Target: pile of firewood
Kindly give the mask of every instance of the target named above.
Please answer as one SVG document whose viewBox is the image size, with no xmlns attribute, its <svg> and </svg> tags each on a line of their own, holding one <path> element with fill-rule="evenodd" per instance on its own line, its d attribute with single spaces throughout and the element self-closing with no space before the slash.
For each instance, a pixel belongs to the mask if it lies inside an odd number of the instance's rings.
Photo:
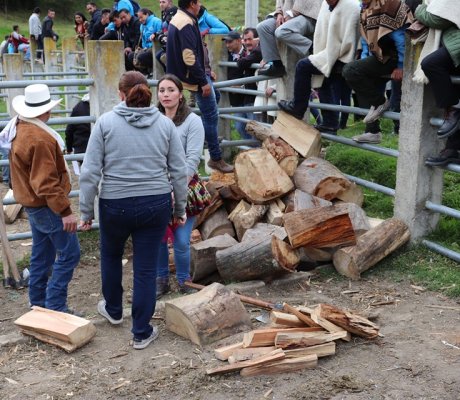
<svg viewBox="0 0 460 400">
<path fill-rule="evenodd" d="M 347 341 L 351 340 L 351 334 L 370 339 L 374 339 L 379 336 L 379 327 L 364 317 L 348 312 L 327 304 L 320 304 L 314 308 L 300 307 L 295 308 L 285 303 L 282 311 L 271 311 L 271 321 L 275 327 L 250 331 L 244 334 L 242 341 L 234 344 L 216 349 L 215 356 L 218 360 L 228 361 L 227 365 L 206 370 L 208 375 L 214 375 L 240 371 L 240 376 L 253 376 L 295 371 L 308 368 L 315 368 L 320 357 L 335 355 L 336 345 L 335 341 L 342 340 Z"/>
<path fill-rule="evenodd" d="M 281 111 L 278 118 L 270 129 L 256 122 L 247 123 L 247 130 L 262 141 L 262 147 L 240 152 L 234 162 L 234 174 L 213 173 L 206 186 L 212 195 L 212 204 L 198 217 L 196 225 L 200 231 L 203 241 L 191 246 L 191 271 L 193 281 L 198 281 L 218 272 L 224 281 L 268 280 L 296 270 L 300 263 L 333 262 L 339 272 L 353 279 L 358 279 L 361 272 L 374 265 L 409 239 L 409 231 L 403 222 L 393 219 L 375 222 L 367 217 L 362 209 L 363 195 L 361 189 L 329 162 L 319 157 L 321 149 L 320 134 L 315 128 Z"/>
</svg>

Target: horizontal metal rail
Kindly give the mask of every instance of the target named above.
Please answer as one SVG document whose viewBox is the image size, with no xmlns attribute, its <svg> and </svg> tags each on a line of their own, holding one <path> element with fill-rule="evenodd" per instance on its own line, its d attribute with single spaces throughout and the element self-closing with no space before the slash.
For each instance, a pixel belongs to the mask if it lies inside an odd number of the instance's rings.
<svg viewBox="0 0 460 400">
<path fill-rule="evenodd" d="M 158 84 L 159 80 L 149 79 L 148 78 L 147 82 L 150 87 L 154 87 L 158 86 Z"/>
<path fill-rule="evenodd" d="M 68 91 L 64 90 L 65 91 L 61 91 L 51 92 L 51 95 L 67 95 L 82 94 L 86 94 L 90 92 L 87 90 L 72 90 Z"/>
<path fill-rule="evenodd" d="M 259 141 L 255 139 L 251 139 L 231 140 L 225 140 L 225 139 L 220 142 L 220 146 L 221 148 L 230 147 L 247 146 L 260 145 L 260 141 Z"/>
<path fill-rule="evenodd" d="M 271 77 L 262 75 L 260 76 L 255 76 L 243 78 L 240 78 L 232 80 L 217 82 L 213 84 L 214 88 L 218 89 L 226 87 L 237 86 L 238 86 L 250 83 L 254 83 L 271 79 L 274 79 Z"/>
<path fill-rule="evenodd" d="M 457 210 L 446 206 L 434 203 L 428 200 L 425 204 L 425 208 L 432 211 L 448 216 L 458 219 L 460 219 L 460 211 Z"/>
<path fill-rule="evenodd" d="M 458 263 L 460 263 L 460 253 L 457 252 L 447 248 L 439 244 L 425 239 L 421 243 L 426 247 L 436 252 L 457 262 Z"/>
<path fill-rule="evenodd" d="M 351 175 L 345 174 L 346 177 L 352 181 L 362 186 L 384 194 L 393 197 L 395 196 L 395 190 L 379 184 L 365 180 L 366 179 L 359 178 Z"/>
<path fill-rule="evenodd" d="M 225 87 L 218 89 L 222 92 L 227 92 L 232 93 L 249 95 L 258 96 L 265 96 L 265 92 L 256 90 L 246 89 L 234 87 Z"/>
<path fill-rule="evenodd" d="M 20 240 L 31 239 L 32 237 L 32 232 L 28 231 L 29 232 L 17 233 L 7 235 L 8 241 L 13 241 Z M 99 230 L 99 223 L 93 223 L 91 227 L 91 230 Z M 78 230 L 79 233 L 83 231 L 79 230 Z"/>
<path fill-rule="evenodd" d="M 23 73 L 24 78 L 25 77 L 43 77 L 62 76 L 67 76 L 84 75 L 88 75 L 88 72 L 83 72 L 76 71 L 74 72 L 39 72 L 29 73 L 27 72 Z"/>
<path fill-rule="evenodd" d="M 227 61 L 220 61 L 218 64 L 219 66 L 224 67 L 230 67 L 234 68 L 238 67 L 238 66 L 237 62 Z M 262 68 L 262 65 L 259 63 L 252 63 L 249 68 L 253 69 L 257 69 Z"/>
<path fill-rule="evenodd" d="M 85 78 L 83 79 L 71 79 L 49 80 L 34 80 L 32 84 L 45 84 L 50 87 L 71 86 L 90 86 L 94 85 L 94 79 Z M 18 81 L 0 81 L 0 89 L 24 88 L 31 84 L 31 80 L 22 80 Z"/>
<path fill-rule="evenodd" d="M 350 113 L 360 115 L 366 115 L 370 111 L 367 109 L 349 106 L 345 106 L 329 104 L 325 103 L 310 102 L 308 107 L 324 110 L 335 111 L 339 112 Z M 400 120 L 400 113 L 388 111 L 383 113 L 381 117 L 393 120 Z"/>
</svg>

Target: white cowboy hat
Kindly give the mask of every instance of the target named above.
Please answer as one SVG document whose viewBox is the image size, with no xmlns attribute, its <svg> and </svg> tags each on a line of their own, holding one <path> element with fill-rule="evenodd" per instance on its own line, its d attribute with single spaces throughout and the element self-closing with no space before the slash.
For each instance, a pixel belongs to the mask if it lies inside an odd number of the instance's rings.
<svg viewBox="0 0 460 400">
<path fill-rule="evenodd" d="M 13 99 L 12 104 L 13 109 L 21 116 L 28 118 L 34 118 L 43 114 L 50 110 L 62 101 L 62 99 L 55 100 L 51 100 L 51 98 L 48 86 L 44 84 L 33 84 L 26 87 L 24 91 L 25 95 L 18 95 Z"/>
</svg>

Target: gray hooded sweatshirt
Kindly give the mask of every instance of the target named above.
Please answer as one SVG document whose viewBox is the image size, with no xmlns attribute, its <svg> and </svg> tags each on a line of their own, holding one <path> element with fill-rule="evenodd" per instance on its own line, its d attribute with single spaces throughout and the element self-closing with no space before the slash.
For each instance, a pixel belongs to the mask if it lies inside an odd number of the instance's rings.
<svg viewBox="0 0 460 400">
<path fill-rule="evenodd" d="M 94 218 L 94 200 L 100 186 L 99 197 L 105 199 L 115 199 L 171 193 L 171 183 L 174 194 L 174 215 L 181 218 L 185 213 L 187 190 L 187 170 L 184 151 L 180 138 L 172 121 L 160 113 L 156 107 L 140 108 L 127 107 L 125 102 L 121 102 L 111 111 L 104 114 L 97 120 L 91 134 L 81 170 L 80 183 L 80 205 L 81 219 L 86 221 Z"/>
</svg>

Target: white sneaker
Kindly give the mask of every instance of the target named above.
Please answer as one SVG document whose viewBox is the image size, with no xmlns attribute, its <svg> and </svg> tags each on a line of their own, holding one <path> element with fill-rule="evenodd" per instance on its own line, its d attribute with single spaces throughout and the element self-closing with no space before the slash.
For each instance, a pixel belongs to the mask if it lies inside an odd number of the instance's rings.
<svg viewBox="0 0 460 400">
<path fill-rule="evenodd" d="M 133 339 L 133 348 L 139 350 L 146 348 L 150 343 L 152 343 L 159 335 L 158 327 L 154 326 L 151 334 L 148 338 L 140 340 L 136 339 Z"/>
<path fill-rule="evenodd" d="M 109 313 L 106 310 L 106 301 L 103 299 L 98 302 L 97 309 L 98 313 L 104 317 L 113 325 L 117 325 L 122 323 L 123 321 L 123 316 L 122 318 L 117 320 L 111 317 Z"/>
<path fill-rule="evenodd" d="M 389 100 L 387 100 L 381 105 L 377 106 L 377 109 L 373 106 L 370 107 L 368 114 L 364 117 L 363 122 L 366 123 L 371 123 L 376 121 L 381 117 L 383 113 L 389 109 L 390 105 L 390 104 Z"/>
<path fill-rule="evenodd" d="M 382 141 L 382 136 L 380 132 L 376 133 L 374 133 L 366 132 L 366 133 L 356 136 L 352 137 L 352 140 L 359 143 L 365 143 L 378 144 Z"/>
</svg>

